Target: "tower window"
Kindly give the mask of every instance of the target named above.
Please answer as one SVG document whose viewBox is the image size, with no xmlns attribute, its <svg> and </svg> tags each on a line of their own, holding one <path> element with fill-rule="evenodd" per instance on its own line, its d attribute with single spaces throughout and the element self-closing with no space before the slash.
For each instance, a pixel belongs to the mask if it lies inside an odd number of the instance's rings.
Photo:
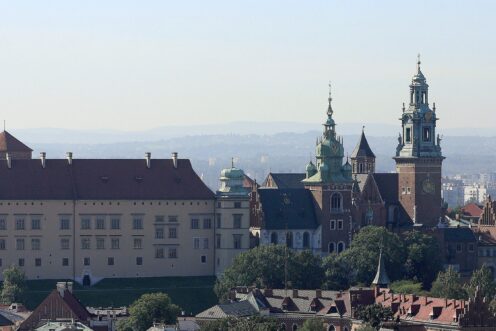
<svg viewBox="0 0 496 331">
<path fill-rule="evenodd" d="M 408 143 L 412 142 L 411 141 L 411 128 L 406 128 L 405 133 L 405 141 Z"/>
<path fill-rule="evenodd" d="M 342 210 L 342 197 L 340 193 L 333 193 L 331 197 L 331 212 L 341 212 Z"/>
<path fill-rule="evenodd" d="M 427 142 L 431 140 L 430 128 L 428 127 L 424 127 L 423 130 L 423 141 Z"/>
</svg>

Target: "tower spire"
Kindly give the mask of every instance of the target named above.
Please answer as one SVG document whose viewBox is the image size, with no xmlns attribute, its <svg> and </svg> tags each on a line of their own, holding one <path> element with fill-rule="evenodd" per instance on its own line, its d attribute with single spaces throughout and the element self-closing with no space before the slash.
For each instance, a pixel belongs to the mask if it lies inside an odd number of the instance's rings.
<svg viewBox="0 0 496 331">
<path fill-rule="evenodd" d="M 420 52 L 417 56 L 417 72 L 421 72 L 420 71 L 421 60 L 420 59 L 421 57 Z"/>
<path fill-rule="evenodd" d="M 332 100 L 331 91 L 331 82 L 329 81 L 328 87 L 329 86 L 328 103 L 328 107 L 327 114 L 328 116 L 332 116 L 333 114 L 333 110 L 331 104 Z"/>
<path fill-rule="evenodd" d="M 373 285 L 377 287 L 386 287 L 390 284 L 390 280 L 386 272 L 386 271 L 383 259 L 382 251 L 382 247 L 381 246 L 379 258 L 379 263 L 377 268 L 377 272 L 372 284 Z"/>
</svg>

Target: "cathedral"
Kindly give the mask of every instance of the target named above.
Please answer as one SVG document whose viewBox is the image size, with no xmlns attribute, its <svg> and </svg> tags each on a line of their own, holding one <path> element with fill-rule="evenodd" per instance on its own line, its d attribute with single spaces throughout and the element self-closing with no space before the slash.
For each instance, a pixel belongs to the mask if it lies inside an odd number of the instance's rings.
<svg viewBox="0 0 496 331">
<path fill-rule="evenodd" d="M 337 134 L 330 90 L 322 136 L 317 139 L 315 150 L 315 160 L 308 163 L 304 173 L 270 173 L 260 187 L 254 187 L 251 199 L 251 232 L 256 244 L 284 243 L 295 249 L 311 249 L 315 254 L 339 253 L 350 246 L 353 235 L 363 226 L 372 225 L 384 226 L 396 232 L 417 228 L 428 231 L 438 226 L 442 221 L 443 212 L 441 194 L 441 169 L 443 159 L 440 136 L 435 134 L 437 118 L 435 104 L 430 108 L 428 98 L 428 84 L 420 68 L 420 59 L 410 85 L 408 108 L 403 104 L 401 119 L 401 130 L 396 151 L 392 151 L 396 165 L 396 173 L 376 173 L 375 155 L 369 145 L 364 130 L 350 158 L 344 158 L 343 139 Z"/>
</svg>

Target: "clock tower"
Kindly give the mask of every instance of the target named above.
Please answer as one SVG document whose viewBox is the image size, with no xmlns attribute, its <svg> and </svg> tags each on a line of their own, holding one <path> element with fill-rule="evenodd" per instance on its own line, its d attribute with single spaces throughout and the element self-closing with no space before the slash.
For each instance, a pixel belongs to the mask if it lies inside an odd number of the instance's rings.
<svg viewBox="0 0 496 331">
<path fill-rule="evenodd" d="M 438 133 L 436 137 L 436 124 L 437 120 L 435 102 L 431 110 L 428 100 L 428 85 L 420 67 L 420 57 L 417 63 L 417 73 L 413 76 L 410 88 L 410 100 L 408 108 L 403 105 L 401 121 L 402 125 L 402 133 L 399 134 L 395 160 L 398 179 L 399 200 L 406 212 L 415 224 L 432 227 L 437 225 L 442 215 L 441 182 L 441 171 L 443 158 L 440 145 L 441 139 Z"/>
</svg>

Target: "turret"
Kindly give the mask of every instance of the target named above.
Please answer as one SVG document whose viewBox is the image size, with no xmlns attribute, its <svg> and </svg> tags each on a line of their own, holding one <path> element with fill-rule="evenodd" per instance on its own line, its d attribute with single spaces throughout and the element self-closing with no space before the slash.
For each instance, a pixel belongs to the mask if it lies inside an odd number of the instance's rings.
<svg viewBox="0 0 496 331">
<path fill-rule="evenodd" d="M 364 174 L 371 173 L 375 172 L 375 160 L 376 158 L 369 145 L 364 132 L 364 128 L 363 126 L 360 139 L 358 143 L 353 151 L 351 155 L 351 161 L 353 172 L 353 174 Z"/>
<path fill-rule="evenodd" d="M 381 249 L 379 257 L 379 261 L 375 278 L 372 282 L 372 286 L 377 289 L 383 288 L 387 288 L 390 284 L 390 280 L 386 272 L 385 264 L 383 259 L 382 250 L 383 249 Z"/>
</svg>

